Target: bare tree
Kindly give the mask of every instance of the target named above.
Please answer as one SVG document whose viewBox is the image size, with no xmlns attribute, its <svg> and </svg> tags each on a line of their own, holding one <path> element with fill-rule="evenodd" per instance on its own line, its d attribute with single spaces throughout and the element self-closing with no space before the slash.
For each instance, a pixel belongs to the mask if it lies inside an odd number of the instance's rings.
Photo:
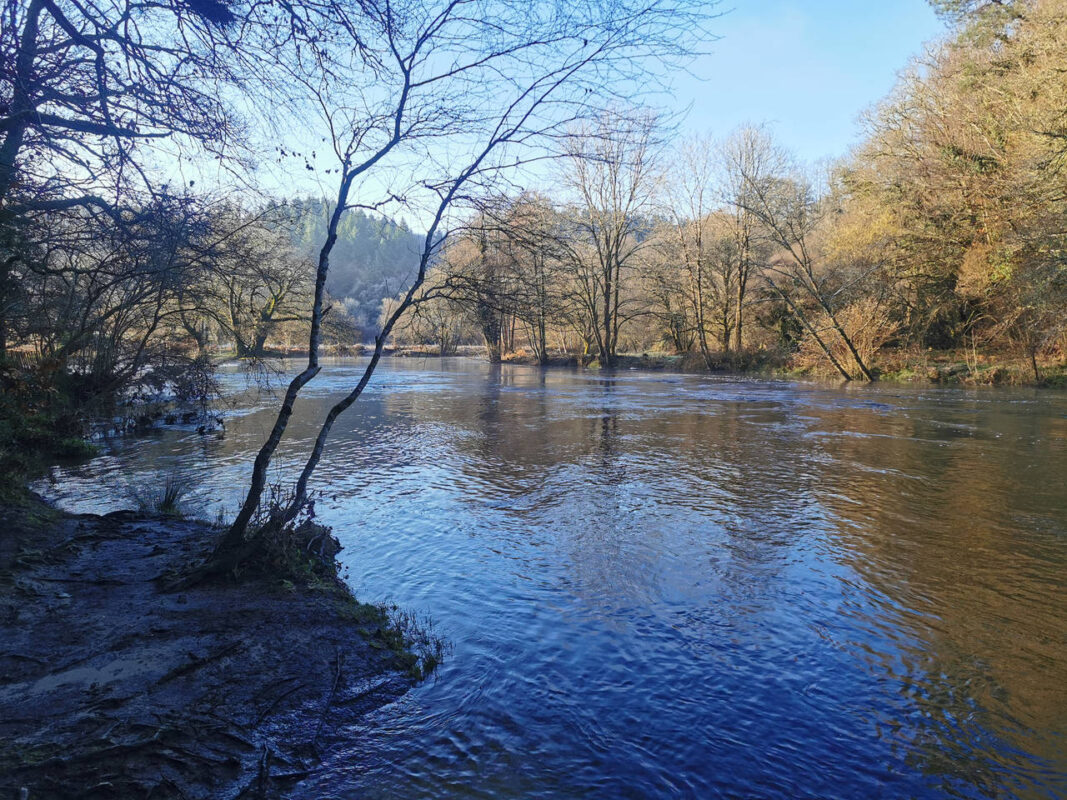
<svg viewBox="0 0 1067 800">
<path fill-rule="evenodd" d="M 563 258 L 567 245 L 564 239 L 567 228 L 560 214 L 542 197 L 526 193 L 509 206 L 502 223 L 503 232 L 509 242 L 511 258 L 508 263 L 512 268 L 512 312 L 525 326 L 531 348 L 541 365 L 548 362 L 548 332 L 551 325 L 559 319 L 563 303 L 561 287 L 563 276 Z"/>
<path fill-rule="evenodd" d="M 522 324 L 529 344 L 540 363 L 548 362 L 548 328 L 557 318 L 561 309 L 563 271 L 560 258 L 573 244 L 565 239 L 574 230 L 548 201 L 529 192 L 514 198 L 493 198 L 479 204 L 479 210 L 461 231 L 457 232 L 435 268 L 433 284 L 416 299 L 418 305 L 443 301 L 465 311 L 481 331 L 490 362 L 499 362 L 503 354 L 514 350 L 516 326 Z"/>
<path fill-rule="evenodd" d="M 685 269 L 681 265 L 684 256 L 680 253 L 678 230 L 674 224 L 667 222 L 659 224 L 653 234 L 654 245 L 651 249 L 640 291 L 648 297 L 650 316 L 658 322 L 662 332 L 661 339 L 677 353 L 688 352 L 698 343 L 706 363 L 711 364 L 706 349 L 706 335 L 703 342 L 699 342 L 699 323 L 696 318 L 700 310 L 694 308 Z"/>
<path fill-rule="evenodd" d="M 825 265 L 818 262 L 813 235 L 834 207 L 826 194 L 819 194 L 810 178 L 797 168 L 790 157 L 765 134 L 753 135 L 744 147 L 726 151 L 729 169 L 736 172 L 739 190 L 736 201 L 766 229 L 772 241 L 781 250 L 766 267 L 763 278 L 773 291 L 791 310 L 838 373 L 848 381 L 854 376 L 837 356 L 828 335 L 841 342 L 863 379 L 873 381 L 874 376 L 838 317 L 841 299 L 856 281 L 852 280 L 843 285 Z M 814 306 L 816 313 L 810 313 L 796 296 L 797 292 Z"/>
<path fill-rule="evenodd" d="M 185 295 L 194 301 L 193 308 L 183 308 L 183 314 L 195 310 L 213 320 L 223 333 L 232 338 L 238 358 L 263 358 L 268 339 L 283 325 L 290 323 L 306 325 L 311 299 L 312 286 L 309 276 L 309 264 L 291 245 L 287 232 L 272 215 L 257 215 L 231 211 L 216 215 L 214 222 L 219 238 L 210 255 L 210 269 L 203 272 L 203 280 Z"/>
<path fill-rule="evenodd" d="M 169 199 L 142 210 L 135 222 L 113 227 L 80 207 L 50 214 L 46 230 L 25 226 L 21 229 L 37 243 L 31 257 L 25 259 L 19 274 L 23 288 L 19 318 L 11 331 L 24 346 L 33 346 L 43 370 L 69 385 L 76 383 L 79 400 L 88 403 L 123 389 L 128 390 L 148 376 L 152 367 L 177 351 L 161 334 L 175 321 L 177 302 L 183 286 L 195 279 L 199 266 L 201 249 L 211 230 L 199 203 Z"/>
<path fill-rule="evenodd" d="M 3 62 L 0 115 L 0 202 L 9 214 L 80 206 L 113 209 L 117 195 L 144 181 L 143 165 L 136 154 L 145 143 L 179 138 L 208 147 L 222 147 L 231 131 L 231 118 L 212 81 L 227 78 L 227 69 L 217 55 L 236 19 L 225 4 L 214 1 L 153 3 L 140 0 L 106 0 L 100 3 L 84 3 L 73 0 L 6 1 L 0 47 Z"/>
<path fill-rule="evenodd" d="M 729 213 L 727 222 L 732 243 L 734 263 L 732 308 L 734 319 L 732 326 L 734 338 L 734 350 L 742 351 L 745 314 L 749 304 L 748 295 L 751 284 L 770 254 L 767 232 L 752 209 L 747 176 L 759 176 L 767 170 L 766 160 L 773 149 L 769 144 L 769 137 L 763 129 L 758 127 L 744 127 L 734 132 L 719 147 L 722 200 Z"/>
<path fill-rule="evenodd" d="M 728 353 L 737 319 L 733 308 L 735 284 L 739 278 L 735 243 L 727 238 L 722 211 L 717 210 L 716 153 L 711 138 L 704 137 L 689 140 L 680 147 L 679 159 L 666 186 L 667 213 L 672 223 L 659 238 L 670 251 L 669 257 L 681 270 L 679 290 L 692 319 L 691 325 L 703 359 L 709 367 L 712 361 L 708 335 L 713 327 L 718 327 L 720 349 Z"/>
<path fill-rule="evenodd" d="M 472 320 L 482 335 L 489 362 L 499 363 L 506 348 L 505 335 L 517 301 L 512 288 L 514 252 L 499 226 L 483 210 L 458 233 L 440 256 L 436 271 L 438 279 L 431 291 L 422 294 L 418 303 L 442 301 L 455 308 L 463 310 Z"/>
<path fill-rule="evenodd" d="M 640 112 L 611 109 L 601 114 L 594 126 L 585 126 L 568 138 L 569 168 L 567 178 L 578 199 L 573 217 L 579 245 L 571 253 L 570 264 L 575 280 L 575 298 L 587 330 L 592 333 L 601 365 L 609 368 L 616 358 L 620 326 L 633 310 L 624 303 L 624 283 L 637 266 L 640 253 L 648 244 L 647 237 L 655 186 L 654 132 L 656 119 Z"/>
<path fill-rule="evenodd" d="M 441 356 L 455 355 L 459 346 L 465 339 L 472 338 L 477 334 L 472 333 L 468 313 L 445 293 L 441 294 L 436 274 L 428 277 L 422 288 L 404 313 L 393 327 L 392 336 L 393 343 L 413 345 L 436 345 Z M 383 300 L 379 324 L 384 325 L 393 314 L 402 299 Z"/>
<path fill-rule="evenodd" d="M 290 522 L 306 504 L 308 487 L 334 422 L 361 394 L 373 374 L 391 330 L 415 296 L 446 237 L 450 208 L 473 190 L 488 183 L 503 169 L 544 155 L 543 144 L 560 136 L 620 79 L 639 79 L 644 59 L 682 56 L 705 11 L 698 3 L 631 3 L 624 0 L 571 7 L 549 4 L 532 13 L 528 3 L 449 2 L 369 5 L 360 33 L 360 72 L 335 78 L 333 73 L 320 71 L 318 62 L 301 57 L 288 64 L 291 80 L 311 98 L 335 156 L 336 198 L 319 258 L 311 317 L 307 366 L 289 383 L 273 428 L 256 458 L 247 498 L 216 553 L 215 568 L 223 568 L 248 551 L 247 529 L 261 502 L 268 467 L 288 425 L 298 393 L 318 372 L 325 282 L 340 219 L 350 207 L 369 205 L 352 199 L 354 185 L 368 195 L 381 175 L 376 166 L 406 167 L 413 178 L 407 187 L 385 186 L 386 201 L 420 189 L 435 197 L 418 269 L 408 289 L 376 337 L 370 360 L 356 386 L 329 411 L 294 488 L 292 500 L 272 515 L 270 525 Z"/>
<path fill-rule="evenodd" d="M 79 208 L 122 222 L 122 206 L 152 206 L 142 151 L 164 140 L 216 150 L 227 145 L 234 130 L 228 110 L 213 90 L 228 72 L 215 56 L 235 19 L 226 6 L 213 0 L 188 4 L 177 1 L 160 3 L 125 0 L 84 3 L 73 0 L 5 0 L 0 25 L 0 252 L 0 354 L 6 349 L 13 299 L 18 294 L 21 257 L 19 225 L 34 225 L 28 217 Z"/>
</svg>

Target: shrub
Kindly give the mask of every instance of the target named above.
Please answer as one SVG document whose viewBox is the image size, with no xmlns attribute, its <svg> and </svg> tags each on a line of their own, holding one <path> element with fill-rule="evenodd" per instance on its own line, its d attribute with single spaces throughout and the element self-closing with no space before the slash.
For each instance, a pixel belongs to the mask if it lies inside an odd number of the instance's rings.
<svg viewBox="0 0 1067 800">
<path fill-rule="evenodd" d="M 862 360 L 870 368 L 879 351 L 897 335 L 900 326 L 890 317 L 887 309 L 875 298 L 868 297 L 850 305 L 836 314 L 837 319 Z M 862 374 L 845 342 L 831 325 L 829 318 L 812 321 L 819 331 L 819 336 L 827 344 L 835 359 L 849 371 L 853 378 L 861 378 Z M 829 360 L 818 344 L 809 333 L 805 333 L 792 360 L 793 368 L 821 373 L 833 371 Z"/>
</svg>

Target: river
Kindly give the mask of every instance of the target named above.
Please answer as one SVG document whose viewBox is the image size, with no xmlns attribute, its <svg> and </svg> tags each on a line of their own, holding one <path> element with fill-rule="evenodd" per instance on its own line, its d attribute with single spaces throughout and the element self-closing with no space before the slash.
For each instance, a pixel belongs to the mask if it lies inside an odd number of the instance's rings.
<svg viewBox="0 0 1067 800">
<path fill-rule="evenodd" d="M 391 359 L 383 364 L 366 394 L 338 423 L 317 478 L 316 511 L 346 546 L 339 557 L 361 600 L 388 600 L 430 618 L 455 651 L 431 679 L 366 721 L 350 749 L 333 753 L 320 775 L 300 786 L 294 796 L 353 798 L 1067 797 L 1067 393 L 1032 390 L 830 385 L 646 372 L 601 373 L 489 365 L 471 359 Z M 208 516 L 233 510 L 278 401 L 224 368 L 226 435 L 221 439 L 177 426 L 110 441 L 99 456 L 81 467 L 56 469 L 44 493 L 70 511 L 105 511 L 129 506 L 129 491 L 177 472 L 195 482 L 190 504 Z M 271 479 L 284 481 L 308 446 L 326 407 L 355 380 L 358 361 L 332 361 L 305 391 Z"/>
</svg>

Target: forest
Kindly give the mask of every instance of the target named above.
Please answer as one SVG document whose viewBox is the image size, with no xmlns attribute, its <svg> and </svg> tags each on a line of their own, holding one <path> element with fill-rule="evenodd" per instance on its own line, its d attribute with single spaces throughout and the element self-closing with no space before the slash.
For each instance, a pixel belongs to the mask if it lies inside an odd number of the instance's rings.
<svg viewBox="0 0 1067 800">
<path fill-rule="evenodd" d="M 955 5 L 956 31 L 907 68 L 893 94 L 871 109 L 864 119 L 865 141 L 834 164 L 798 165 L 765 125 L 742 128 L 720 139 L 703 137 L 668 145 L 658 143 L 654 119 L 610 119 L 571 137 L 557 181 L 564 191 L 504 196 L 487 206 L 446 249 L 396 339 L 442 347 L 484 340 L 491 360 L 521 348 L 542 364 L 555 355 L 578 354 L 609 366 L 620 353 L 676 352 L 694 367 L 735 368 L 766 364 L 853 379 L 938 375 L 937 361 L 955 359 L 976 382 L 1060 380 L 1067 346 L 1067 80 L 1067 5 L 1056 2 Z"/>
</svg>

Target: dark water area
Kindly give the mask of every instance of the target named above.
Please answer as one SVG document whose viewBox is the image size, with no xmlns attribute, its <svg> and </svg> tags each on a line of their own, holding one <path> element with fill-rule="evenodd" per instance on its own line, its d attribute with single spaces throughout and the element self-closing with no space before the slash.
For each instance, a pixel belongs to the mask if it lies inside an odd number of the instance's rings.
<svg viewBox="0 0 1067 800">
<path fill-rule="evenodd" d="M 338 422 L 318 477 L 317 511 L 346 546 L 340 557 L 361 600 L 387 600 L 432 618 L 455 652 L 434 677 L 354 730 L 353 747 L 330 755 L 324 771 L 295 792 L 305 798 L 1067 797 L 1067 393 L 868 386 L 846 387 L 640 372 L 606 374 L 500 367 L 463 359 L 393 360 L 383 365 L 364 398 Z M 192 504 L 207 514 L 235 508 L 253 456 L 273 419 L 275 403 L 232 372 L 225 376 L 232 403 L 223 440 L 176 428 L 114 441 L 87 466 L 56 471 L 45 493 L 69 510 L 102 511 L 129 506 L 128 491 L 179 472 L 196 482 Z M 291 475 L 329 404 L 353 382 L 358 362 L 339 360 L 305 390 L 272 481 Z"/>
</svg>

